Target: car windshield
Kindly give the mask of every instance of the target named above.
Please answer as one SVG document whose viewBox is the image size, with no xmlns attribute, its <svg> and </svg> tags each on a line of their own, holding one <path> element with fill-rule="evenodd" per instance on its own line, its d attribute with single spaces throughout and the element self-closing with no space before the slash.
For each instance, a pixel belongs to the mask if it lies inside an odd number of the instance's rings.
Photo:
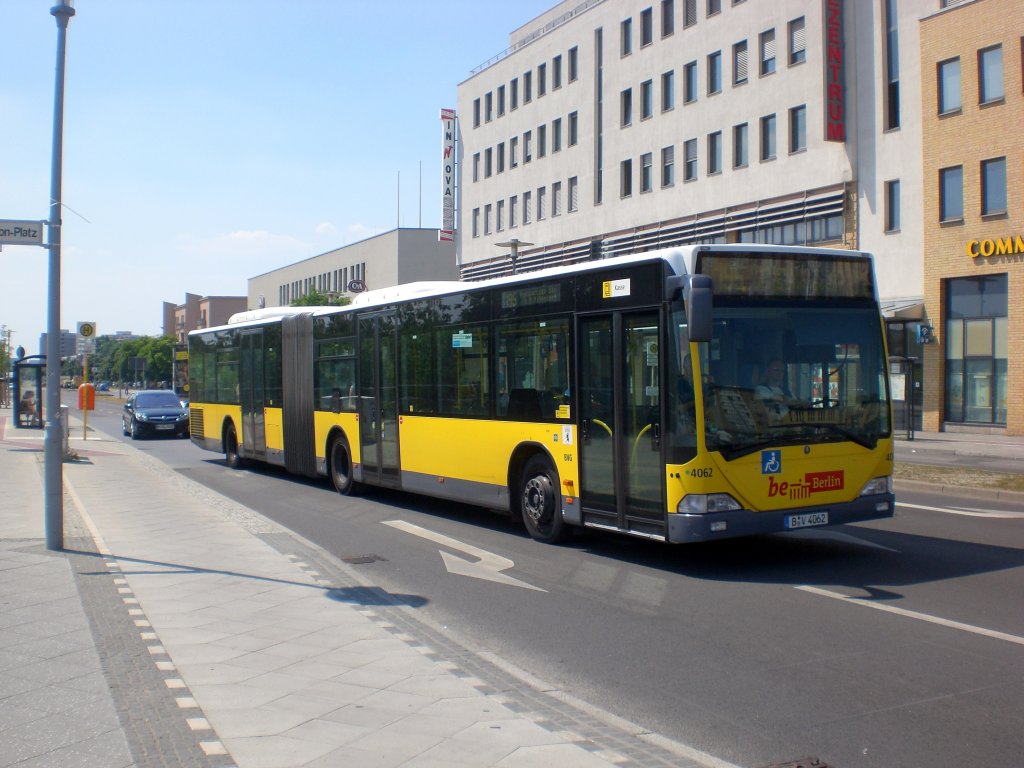
<svg viewBox="0 0 1024 768">
<path fill-rule="evenodd" d="M 171 391 L 166 392 L 138 394 L 135 404 L 136 408 L 180 408 L 181 404 L 179 400 Z"/>
</svg>

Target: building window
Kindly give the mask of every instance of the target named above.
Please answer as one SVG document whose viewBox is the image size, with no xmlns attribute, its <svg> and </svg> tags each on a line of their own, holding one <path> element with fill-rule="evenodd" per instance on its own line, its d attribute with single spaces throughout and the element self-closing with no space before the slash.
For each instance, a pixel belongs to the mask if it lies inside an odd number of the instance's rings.
<svg viewBox="0 0 1024 768">
<path fill-rule="evenodd" d="M 474 99 L 473 106 L 473 128 L 479 127 L 481 120 L 481 108 L 480 97 Z"/>
<path fill-rule="evenodd" d="M 900 217 L 901 219 L 900 180 L 892 180 L 885 183 L 885 222 L 886 232 L 899 232 L 901 225 Z"/>
<path fill-rule="evenodd" d="M 518 144 L 519 140 L 518 137 L 512 137 L 509 141 L 509 167 L 514 168 L 518 166 Z"/>
<path fill-rule="evenodd" d="M 653 113 L 653 80 L 647 80 L 641 84 L 641 119 L 646 119 L 652 117 Z"/>
<path fill-rule="evenodd" d="M 477 182 L 479 178 L 480 162 L 480 153 L 478 152 L 473 154 L 472 171 L 472 178 L 473 182 Z"/>
<path fill-rule="evenodd" d="M 945 417 L 947 421 L 1005 425 L 1007 420 L 1008 322 L 1008 276 L 1004 273 L 946 280 L 946 308 L 945 349 L 946 356 Z"/>
<path fill-rule="evenodd" d="M 620 99 L 620 113 L 621 117 L 620 122 L 620 127 L 626 127 L 632 124 L 632 94 L 631 89 L 626 89 L 621 92 Z"/>
<path fill-rule="evenodd" d="M 514 229 L 517 225 L 517 211 L 518 197 L 514 195 L 509 198 L 509 227 Z"/>
<path fill-rule="evenodd" d="M 505 86 L 503 85 L 498 87 L 497 92 L 497 114 L 499 117 L 505 115 Z"/>
<path fill-rule="evenodd" d="M 578 47 L 573 46 L 568 52 L 568 78 L 569 82 L 575 82 L 578 78 Z"/>
<path fill-rule="evenodd" d="M 632 51 L 632 18 L 627 18 L 620 23 L 620 55 L 623 57 L 630 55 Z"/>
<path fill-rule="evenodd" d="M 574 212 L 578 210 L 578 180 L 576 176 L 568 178 L 568 212 Z"/>
<path fill-rule="evenodd" d="M 674 146 L 669 146 L 662 149 L 661 154 L 661 186 L 664 188 L 674 186 Z"/>
<path fill-rule="evenodd" d="M 743 123 L 733 127 L 733 168 L 739 168 L 748 166 L 748 123 Z"/>
<path fill-rule="evenodd" d="M 510 110 L 515 110 L 518 106 L 518 78 L 513 78 L 510 82 L 509 99 L 510 97 Z"/>
<path fill-rule="evenodd" d="M 693 26 L 697 23 L 697 0 L 684 0 L 684 29 Z"/>
<path fill-rule="evenodd" d="M 484 150 L 484 174 L 485 178 L 490 178 L 492 174 L 492 169 L 493 153 L 491 147 Z"/>
<path fill-rule="evenodd" d="M 523 224 L 527 225 L 531 223 L 532 209 L 532 194 L 529 190 L 523 193 L 522 198 L 523 203 L 522 212 Z"/>
<path fill-rule="evenodd" d="M 789 22 L 788 27 L 788 62 L 790 66 L 796 65 L 802 63 L 806 60 L 806 45 L 805 22 L 804 17 L 800 17 Z"/>
<path fill-rule="evenodd" d="M 685 141 L 684 146 L 684 181 L 692 181 L 697 178 L 698 170 L 698 148 L 696 139 L 690 139 Z"/>
<path fill-rule="evenodd" d="M 710 17 L 717 14 L 721 12 L 721 0 L 707 0 L 706 8 L 707 10 L 707 16 Z"/>
<path fill-rule="evenodd" d="M 546 156 L 546 125 L 542 125 L 537 127 L 537 154 L 538 158 L 542 158 Z"/>
<path fill-rule="evenodd" d="M 504 226 L 503 217 L 505 200 L 498 200 L 496 206 L 496 230 L 500 232 L 504 230 Z"/>
<path fill-rule="evenodd" d="M 578 142 L 578 113 L 574 111 L 567 116 L 569 121 L 568 126 L 568 146 L 575 146 Z"/>
<path fill-rule="evenodd" d="M 523 92 L 523 102 L 524 104 L 532 102 L 532 72 L 526 72 L 522 74 Z"/>
<path fill-rule="evenodd" d="M 545 219 L 546 187 L 541 187 L 537 189 L 537 206 L 536 217 L 538 221 Z"/>
<path fill-rule="evenodd" d="M 885 0 L 886 32 L 886 65 L 885 122 L 886 130 L 894 130 L 900 128 L 899 57 L 899 44 L 898 15 L 896 5 L 896 0 Z"/>
<path fill-rule="evenodd" d="M 502 173 L 504 170 L 505 161 L 504 142 L 497 143 L 496 152 L 496 173 Z"/>
<path fill-rule="evenodd" d="M 984 104 L 1004 99 L 1002 49 L 1001 45 L 979 51 L 978 55 L 979 73 L 979 102 Z"/>
<path fill-rule="evenodd" d="M 940 183 L 940 221 L 945 222 L 959 221 L 963 219 L 963 171 L 962 166 L 956 166 L 939 170 Z"/>
<path fill-rule="evenodd" d="M 743 40 L 733 45 L 733 85 L 740 85 L 746 83 L 748 79 L 748 58 L 747 41 Z"/>
<path fill-rule="evenodd" d="M 479 237 L 480 212 L 480 208 L 474 208 L 472 212 L 472 237 L 476 238 Z"/>
<path fill-rule="evenodd" d="M 685 64 L 684 71 L 684 103 L 691 103 L 697 100 L 698 86 L 698 77 L 697 62 L 696 61 Z"/>
<path fill-rule="evenodd" d="M 523 163 L 529 163 L 532 159 L 532 131 L 526 131 L 523 135 Z"/>
<path fill-rule="evenodd" d="M 624 198 L 632 196 L 632 159 L 626 159 L 621 162 L 620 167 L 620 196 Z"/>
<path fill-rule="evenodd" d="M 1006 158 L 1002 157 L 981 162 L 982 206 L 981 211 L 983 216 L 1006 214 L 1007 213 Z"/>
<path fill-rule="evenodd" d="M 766 161 L 775 159 L 776 155 L 776 116 L 773 114 L 761 118 L 760 125 L 760 157 L 761 161 Z"/>
<path fill-rule="evenodd" d="M 557 55 L 552 60 L 552 89 L 555 90 L 560 88 L 562 84 L 562 59 L 561 55 Z"/>
<path fill-rule="evenodd" d="M 559 152 L 562 147 L 562 121 L 559 117 L 552 121 L 552 152 Z"/>
<path fill-rule="evenodd" d="M 662 98 L 662 112 L 674 110 L 674 71 L 664 72 L 661 78 Z"/>
<path fill-rule="evenodd" d="M 962 110 L 960 58 L 955 58 L 938 63 L 938 71 L 939 115 Z"/>
<path fill-rule="evenodd" d="M 651 192 L 653 188 L 653 153 L 645 153 L 641 155 L 640 193 Z"/>
<path fill-rule="evenodd" d="M 721 52 L 717 51 L 708 55 L 707 60 L 707 91 L 709 95 L 720 93 L 722 89 L 722 75 Z"/>
<path fill-rule="evenodd" d="M 491 218 L 492 206 L 488 203 L 484 208 L 484 235 L 491 235 Z"/>
<path fill-rule="evenodd" d="M 554 217 L 561 215 L 561 194 L 562 186 L 561 182 L 554 182 L 551 186 L 552 194 L 551 215 Z"/>
<path fill-rule="evenodd" d="M 537 66 L 537 96 L 539 98 L 546 94 L 546 64 L 542 63 Z"/>
<path fill-rule="evenodd" d="M 653 43 L 653 8 L 646 8 L 641 13 L 641 48 Z"/>
<path fill-rule="evenodd" d="M 790 153 L 800 152 L 806 150 L 807 146 L 806 117 L 806 106 L 802 105 L 789 109 L 789 149 Z"/>
<path fill-rule="evenodd" d="M 707 163 L 707 171 L 709 175 L 721 173 L 722 169 L 722 133 L 719 131 L 708 134 L 707 141 L 707 150 L 708 154 Z"/>
<path fill-rule="evenodd" d="M 776 68 L 775 61 L 775 31 L 772 29 L 761 33 L 759 37 L 760 53 L 760 75 L 763 76 L 774 73 Z"/>
<path fill-rule="evenodd" d="M 674 8 L 675 0 L 662 0 L 661 5 L 661 11 L 662 37 L 668 37 L 674 33 Z"/>
<path fill-rule="evenodd" d="M 485 94 L 485 122 L 491 122 L 493 118 L 493 95 L 490 91 Z"/>
</svg>

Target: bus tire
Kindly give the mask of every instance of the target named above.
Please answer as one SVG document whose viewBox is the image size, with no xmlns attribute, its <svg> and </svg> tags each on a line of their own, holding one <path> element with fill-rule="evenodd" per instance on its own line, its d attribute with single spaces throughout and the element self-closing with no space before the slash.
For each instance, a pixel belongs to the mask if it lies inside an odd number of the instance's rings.
<svg viewBox="0 0 1024 768">
<path fill-rule="evenodd" d="M 328 471 L 332 484 L 339 494 L 346 496 L 355 495 L 358 491 L 358 483 L 354 482 L 353 471 L 353 464 L 349 445 L 345 436 L 339 435 L 332 440 L 329 451 L 328 460 Z"/>
<path fill-rule="evenodd" d="M 518 501 L 525 527 L 532 538 L 543 543 L 555 544 L 566 540 L 571 534 L 571 527 L 563 520 L 560 507 L 559 478 L 556 470 L 548 459 L 536 454 L 527 461 L 520 479 Z"/>
<path fill-rule="evenodd" d="M 225 430 L 224 439 L 224 449 L 226 465 L 232 469 L 242 469 L 244 462 L 238 451 L 238 444 L 236 431 L 233 423 L 229 423 Z"/>
</svg>

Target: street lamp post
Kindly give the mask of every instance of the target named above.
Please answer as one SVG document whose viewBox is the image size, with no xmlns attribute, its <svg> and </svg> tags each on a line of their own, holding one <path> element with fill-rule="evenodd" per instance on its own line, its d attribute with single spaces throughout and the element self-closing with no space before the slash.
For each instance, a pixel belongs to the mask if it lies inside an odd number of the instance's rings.
<svg viewBox="0 0 1024 768">
<path fill-rule="evenodd" d="M 522 246 L 528 247 L 533 245 L 533 243 L 521 241 L 517 238 L 512 238 L 508 241 L 494 244 L 500 247 L 506 247 L 511 249 L 510 257 L 511 261 L 512 274 L 516 274 L 517 269 L 518 253 L 519 247 Z"/>
<path fill-rule="evenodd" d="M 62 162 L 63 114 L 66 34 L 69 20 L 75 13 L 72 0 L 61 0 L 49 11 L 55 17 L 58 28 L 51 172 L 50 214 L 48 224 L 49 276 L 46 364 L 46 427 L 44 439 L 45 477 L 45 531 L 47 548 L 51 550 L 63 550 L 63 485 L 62 481 L 63 441 L 60 402 L 60 377 L 61 359 L 60 309 Z"/>
</svg>

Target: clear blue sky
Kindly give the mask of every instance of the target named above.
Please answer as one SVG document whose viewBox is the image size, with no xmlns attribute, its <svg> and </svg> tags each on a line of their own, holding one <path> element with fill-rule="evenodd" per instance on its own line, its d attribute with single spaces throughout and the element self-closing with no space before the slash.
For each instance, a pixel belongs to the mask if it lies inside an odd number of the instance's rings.
<svg viewBox="0 0 1024 768">
<path fill-rule="evenodd" d="M 440 108 L 456 106 L 456 87 L 475 67 L 508 47 L 508 33 L 554 5 L 556 0 L 391 0 L 77 0 L 68 33 L 65 99 L 61 327 L 74 330 L 78 321 L 95 321 L 101 335 L 123 330 L 151 336 L 162 332 L 161 301 L 182 302 L 186 291 L 203 295 L 245 295 L 248 278 L 393 228 L 398 224 L 398 175 L 401 179 L 400 225 L 434 227 L 440 224 Z M 57 30 L 49 0 L 0 0 L 0 219 L 46 219 L 49 214 L 50 171 Z M 13 331 L 13 342 L 34 354 L 47 324 L 48 252 L 45 248 L 4 246 L 0 256 L 0 323 Z"/>
</svg>

